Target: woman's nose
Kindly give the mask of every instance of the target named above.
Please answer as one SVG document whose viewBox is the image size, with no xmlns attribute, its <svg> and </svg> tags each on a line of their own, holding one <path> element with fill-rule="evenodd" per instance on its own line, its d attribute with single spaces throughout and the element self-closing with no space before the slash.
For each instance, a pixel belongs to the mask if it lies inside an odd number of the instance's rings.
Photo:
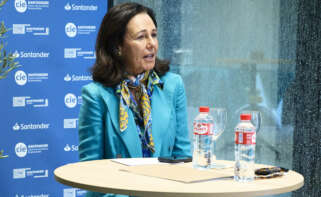
<svg viewBox="0 0 321 197">
<path fill-rule="evenodd" d="M 149 36 L 147 40 L 147 48 L 154 48 L 155 47 L 157 40 L 156 42 L 156 38 L 154 38 L 151 36 Z"/>
</svg>

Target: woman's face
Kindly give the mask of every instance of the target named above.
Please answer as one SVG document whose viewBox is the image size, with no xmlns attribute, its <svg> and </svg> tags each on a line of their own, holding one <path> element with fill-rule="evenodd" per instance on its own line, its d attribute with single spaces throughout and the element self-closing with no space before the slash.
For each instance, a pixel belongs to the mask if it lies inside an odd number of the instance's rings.
<svg viewBox="0 0 321 197">
<path fill-rule="evenodd" d="M 131 19 L 127 25 L 123 43 L 120 47 L 121 54 L 127 71 L 130 75 L 136 75 L 141 73 L 145 71 L 153 69 L 155 65 L 156 57 L 158 50 L 157 30 L 153 21 L 149 15 L 145 13 L 141 13 L 136 15 Z"/>
</svg>

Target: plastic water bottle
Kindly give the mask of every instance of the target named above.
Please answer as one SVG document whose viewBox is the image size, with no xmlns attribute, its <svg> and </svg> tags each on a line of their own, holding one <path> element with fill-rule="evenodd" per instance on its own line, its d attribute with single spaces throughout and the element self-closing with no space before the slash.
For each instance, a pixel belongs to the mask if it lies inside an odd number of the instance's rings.
<svg viewBox="0 0 321 197">
<path fill-rule="evenodd" d="M 193 153 L 193 167 L 195 168 L 202 169 L 206 169 L 211 167 L 213 161 L 213 141 L 212 137 L 213 133 L 213 125 L 214 121 L 211 115 L 209 115 L 209 107 L 203 106 L 202 106 L 198 108 L 200 113 L 199 113 L 194 120 L 193 125 L 193 144 L 194 148 Z"/>
<path fill-rule="evenodd" d="M 235 128 L 235 157 L 234 176 L 234 180 L 241 182 L 248 182 L 254 180 L 255 172 L 254 166 L 255 156 L 256 134 L 255 128 L 251 122 L 250 123 L 251 118 L 251 114 L 241 114 L 240 117 L 241 121 L 237 125 Z"/>
</svg>

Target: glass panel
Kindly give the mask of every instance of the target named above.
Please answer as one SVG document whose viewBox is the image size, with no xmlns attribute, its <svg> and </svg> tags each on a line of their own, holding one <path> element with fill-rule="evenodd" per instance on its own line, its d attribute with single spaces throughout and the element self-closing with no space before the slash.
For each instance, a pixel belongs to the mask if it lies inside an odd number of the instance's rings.
<svg viewBox="0 0 321 197">
<path fill-rule="evenodd" d="M 228 122 L 226 130 L 218 140 L 216 147 L 217 159 L 234 160 L 234 129 L 239 119 L 239 113 L 245 110 L 256 110 L 262 113 L 262 123 L 257 136 L 256 155 L 256 162 L 292 168 L 293 132 L 293 111 L 283 109 L 291 109 L 291 102 L 284 99 L 288 89 L 295 77 L 296 55 L 297 7 L 296 1 L 278 0 L 263 1 L 251 0 L 238 1 L 234 0 L 190 0 L 186 1 L 178 0 L 138 0 L 134 2 L 141 3 L 152 8 L 156 12 L 158 23 L 160 48 L 159 57 L 171 60 L 171 70 L 179 74 L 183 77 L 186 87 L 188 102 L 188 119 L 192 128 L 192 121 L 197 114 L 199 105 L 207 105 L 212 108 L 226 108 L 228 112 Z M 116 0 L 115 4 L 129 1 Z M 292 196 L 290 193 L 276 196 Z"/>
</svg>

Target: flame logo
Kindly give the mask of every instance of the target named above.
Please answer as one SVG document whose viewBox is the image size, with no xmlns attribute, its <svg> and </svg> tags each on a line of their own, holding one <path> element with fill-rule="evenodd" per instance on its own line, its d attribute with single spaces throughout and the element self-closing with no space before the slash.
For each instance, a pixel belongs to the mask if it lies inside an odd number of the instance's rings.
<svg viewBox="0 0 321 197">
<path fill-rule="evenodd" d="M 18 51 L 16 49 L 15 51 L 12 55 L 16 58 L 20 58 L 18 57 L 20 56 Z"/>
<path fill-rule="evenodd" d="M 19 130 L 20 128 L 19 124 L 17 123 L 13 126 L 13 130 Z"/>
<path fill-rule="evenodd" d="M 65 8 L 66 12 L 67 11 L 71 10 L 71 7 L 69 3 L 67 3 L 64 8 Z"/>
<path fill-rule="evenodd" d="M 71 146 L 70 148 L 69 144 L 66 144 L 66 147 L 65 145 L 64 149 L 66 152 L 71 150 Z"/>
<path fill-rule="evenodd" d="M 71 78 L 69 74 L 67 74 L 64 78 L 65 81 L 71 81 Z"/>
</svg>

